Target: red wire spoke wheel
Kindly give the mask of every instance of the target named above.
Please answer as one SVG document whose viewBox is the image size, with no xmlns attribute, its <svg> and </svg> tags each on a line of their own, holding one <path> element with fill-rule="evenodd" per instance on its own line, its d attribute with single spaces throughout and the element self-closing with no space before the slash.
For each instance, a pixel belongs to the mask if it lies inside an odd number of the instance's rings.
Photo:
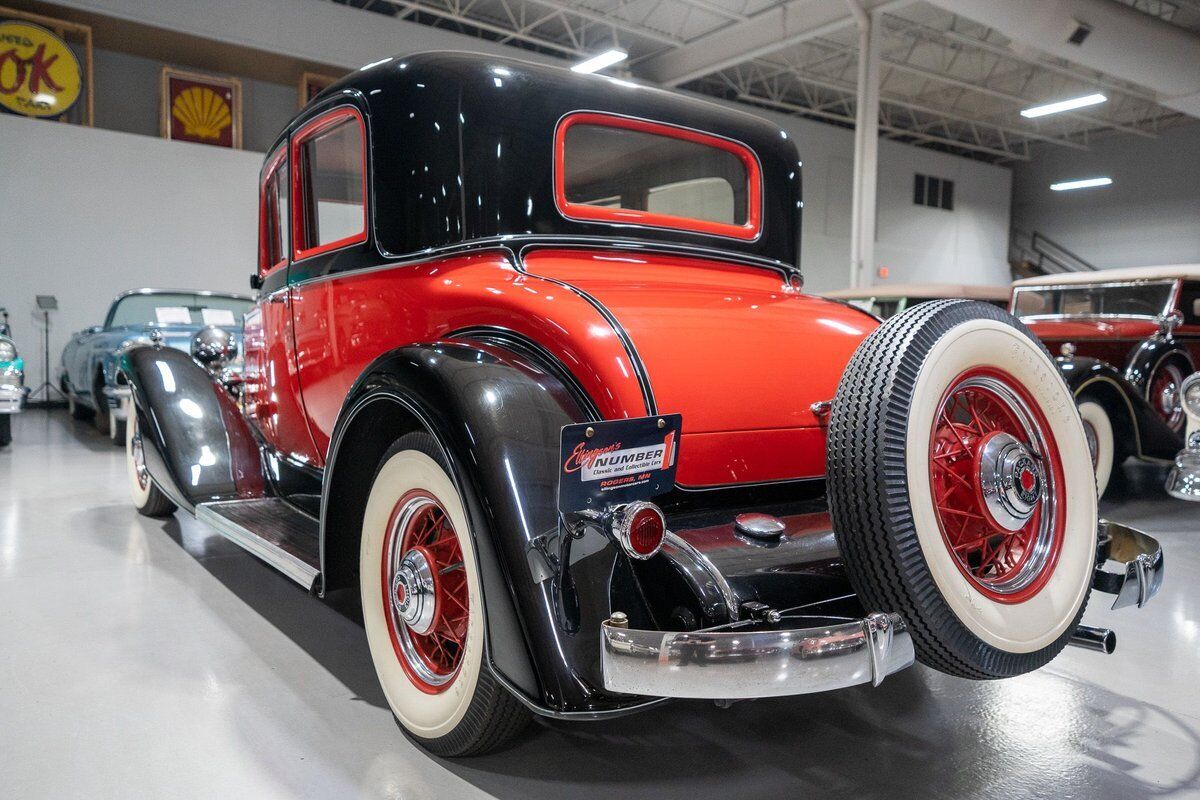
<svg viewBox="0 0 1200 800">
<path fill-rule="evenodd" d="M 1183 429 L 1184 413 L 1179 391 L 1184 377 L 1183 371 L 1174 363 L 1167 363 L 1158 367 L 1153 374 L 1150 382 L 1149 399 L 1156 412 L 1175 432 Z"/>
<path fill-rule="evenodd" d="M 470 610 L 470 599 L 461 549 L 453 523 L 437 499 L 427 492 L 416 489 L 401 498 L 391 516 L 387 544 L 384 551 L 382 588 L 393 646 L 403 668 L 417 686 L 428 693 L 439 693 L 448 689 L 460 670 L 465 650 Z"/>
<path fill-rule="evenodd" d="M 887 320 L 859 346 L 842 376 L 831 409 L 826 452 L 831 515 L 850 581 L 867 611 L 899 612 L 909 626 L 919 661 L 948 674 L 979 680 L 1015 676 L 1043 666 L 1065 647 L 1085 608 L 1096 564 L 1097 482 L 1085 432 L 1075 401 L 1047 351 L 1017 319 L 990 305 L 967 301 L 936 301 L 919 305 Z"/>
<path fill-rule="evenodd" d="M 389 705 L 402 729 L 426 750 L 445 757 L 473 755 L 496 749 L 518 734 L 530 717 L 528 710 L 494 676 L 484 657 L 486 620 L 479 565 L 467 509 L 471 504 L 452 475 L 445 451 L 431 435 L 423 431 L 402 435 L 382 454 L 363 513 L 359 557 L 359 571 L 364 628 L 374 667 Z"/>
<path fill-rule="evenodd" d="M 1054 568 L 1062 541 L 1066 499 L 1062 494 L 1061 459 L 1052 434 L 1029 393 L 1010 375 L 994 369 L 977 368 L 962 374 L 946 393 L 936 415 L 930 443 L 930 475 L 938 521 L 944 541 L 960 570 L 988 597 L 1003 604 L 1020 602 L 1039 592 Z"/>
</svg>

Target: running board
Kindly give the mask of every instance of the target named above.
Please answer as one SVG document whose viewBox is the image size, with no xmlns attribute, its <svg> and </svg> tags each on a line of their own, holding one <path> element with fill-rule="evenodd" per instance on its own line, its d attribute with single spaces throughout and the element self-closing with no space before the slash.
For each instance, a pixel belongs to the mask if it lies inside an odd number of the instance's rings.
<svg viewBox="0 0 1200 800">
<path fill-rule="evenodd" d="M 319 544 L 319 522 L 278 498 L 266 498 L 203 503 L 196 505 L 196 518 L 214 529 L 223 536 L 272 566 L 310 591 L 314 589 L 320 577 Z"/>
</svg>

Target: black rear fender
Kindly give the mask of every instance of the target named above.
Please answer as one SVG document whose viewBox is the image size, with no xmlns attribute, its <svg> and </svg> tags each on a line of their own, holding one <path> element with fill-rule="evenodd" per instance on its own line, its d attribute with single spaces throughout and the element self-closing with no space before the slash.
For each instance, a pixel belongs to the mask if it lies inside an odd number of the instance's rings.
<svg viewBox="0 0 1200 800">
<path fill-rule="evenodd" d="M 1125 454 L 1151 460 L 1171 460 L 1182 446 L 1182 438 L 1171 430 L 1145 399 L 1141 390 L 1108 363 L 1092 358 L 1076 357 L 1055 359 L 1061 372 L 1076 400 L 1090 399 L 1101 404 L 1108 413 L 1118 445 L 1124 449 Z"/>
<path fill-rule="evenodd" d="M 199 502 L 257 497 L 262 495 L 264 482 L 259 449 L 232 397 L 208 372 L 184 352 L 169 348 L 139 345 L 122 353 L 118 368 L 130 388 L 148 470 L 156 485 L 177 504 L 192 511 Z"/>
</svg>

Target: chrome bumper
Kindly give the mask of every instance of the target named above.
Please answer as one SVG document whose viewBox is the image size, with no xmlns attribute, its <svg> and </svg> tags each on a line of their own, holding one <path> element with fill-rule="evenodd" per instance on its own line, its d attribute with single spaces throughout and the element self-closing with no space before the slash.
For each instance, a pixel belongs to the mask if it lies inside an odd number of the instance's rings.
<svg viewBox="0 0 1200 800">
<path fill-rule="evenodd" d="M 1135 605 L 1140 609 L 1156 595 L 1161 588 L 1164 572 L 1164 560 L 1161 546 L 1156 539 L 1131 527 L 1101 519 L 1098 526 L 1099 541 L 1099 560 L 1093 581 L 1093 589 L 1115 595 L 1112 608 L 1117 609 Z M 1104 566 L 1114 561 L 1120 568 L 1119 572 L 1105 571 Z"/>
<path fill-rule="evenodd" d="M 1200 501 L 1200 441 L 1180 451 L 1177 455 L 1167 479 L 1166 488 L 1170 495 L 1183 500 Z"/>
<path fill-rule="evenodd" d="M 18 378 L 14 381 L 10 375 L 0 375 L 0 414 L 14 414 L 22 410 L 22 406 L 26 395 L 26 390 Z"/>
<path fill-rule="evenodd" d="M 706 630 L 679 632 L 628 629 L 607 621 L 602 624 L 602 672 L 606 690 L 643 696 L 729 700 L 783 696 L 826 691 L 870 682 L 877 686 L 886 677 L 914 663 L 913 643 L 902 618 L 897 614 L 873 613 L 864 618 L 785 616 L 771 629 L 752 630 L 735 623 Z M 798 625 L 818 623 L 815 627 L 781 627 L 791 623 Z"/>
</svg>

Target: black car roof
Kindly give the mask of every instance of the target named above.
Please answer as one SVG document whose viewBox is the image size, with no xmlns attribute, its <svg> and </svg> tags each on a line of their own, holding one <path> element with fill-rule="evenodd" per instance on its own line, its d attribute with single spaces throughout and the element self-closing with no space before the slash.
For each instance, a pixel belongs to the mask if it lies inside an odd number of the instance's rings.
<svg viewBox="0 0 1200 800">
<path fill-rule="evenodd" d="M 800 222 L 800 165 L 796 149 L 785 131 L 761 118 L 721 104 L 601 75 L 587 75 L 510 58 L 451 52 L 435 52 L 385 59 L 357 70 L 325 90 L 298 115 L 280 138 L 332 106 L 350 102 L 361 108 L 369 126 L 371 184 L 376 244 L 385 255 L 401 255 L 478 240 L 513 237 L 590 237 L 692 245 L 744 254 L 788 265 L 797 265 Z M 561 118 L 575 111 L 595 111 L 693 129 L 742 143 L 755 153 L 762 170 L 762 229 L 756 240 L 743 240 L 683 231 L 570 220 L 560 215 L 553 197 L 554 132 Z"/>
</svg>

